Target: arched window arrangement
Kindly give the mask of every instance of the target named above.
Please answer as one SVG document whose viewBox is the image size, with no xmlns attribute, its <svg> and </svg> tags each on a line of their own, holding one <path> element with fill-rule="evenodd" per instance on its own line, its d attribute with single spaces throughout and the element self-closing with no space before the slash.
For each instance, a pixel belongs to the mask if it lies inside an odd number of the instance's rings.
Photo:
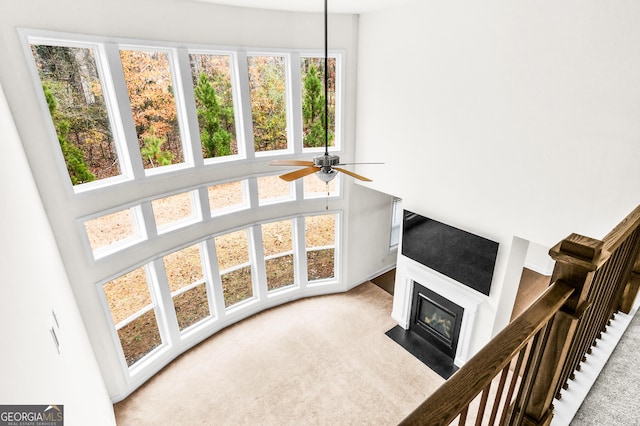
<svg viewBox="0 0 640 426">
<path fill-rule="evenodd" d="M 69 188 L 69 219 L 75 221 L 94 281 L 126 377 L 131 378 L 185 350 L 189 345 L 250 314 L 310 294 L 314 288 L 338 285 L 340 276 L 340 210 L 313 212 L 304 207 L 274 215 L 272 211 L 287 211 L 277 205 L 296 206 L 314 203 L 319 198 L 340 198 L 342 181 L 337 178 L 327 185 L 311 175 L 291 184 L 278 178 L 279 170 L 253 172 L 253 163 L 323 150 L 316 141 L 318 123 L 324 118 L 315 106 L 324 103 L 323 92 L 316 89 L 324 71 L 319 52 L 199 46 L 21 30 L 31 62 L 34 80 L 49 118 L 50 141 L 57 155 L 55 165 Z M 329 62 L 330 150 L 340 152 L 342 53 L 332 53 Z M 247 219 L 226 229 L 216 224 L 231 222 L 239 217 Z M 236 173 L 236 166 L 249 170 L 248 174 Z"/>
</svg>

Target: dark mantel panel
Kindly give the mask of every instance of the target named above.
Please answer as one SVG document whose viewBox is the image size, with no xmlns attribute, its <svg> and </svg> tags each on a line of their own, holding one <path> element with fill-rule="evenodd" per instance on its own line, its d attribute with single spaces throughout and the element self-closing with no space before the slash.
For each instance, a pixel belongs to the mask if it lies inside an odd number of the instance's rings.
<svg viewBox="0 0 640 426">
<path fill-rule="evenodd" d="M 403 223 L 402 254 L 483 294 L 489 295 L 498 248 L 498 243 L 465 231 L 406 210 L 405 209 Z"/>
</svg>

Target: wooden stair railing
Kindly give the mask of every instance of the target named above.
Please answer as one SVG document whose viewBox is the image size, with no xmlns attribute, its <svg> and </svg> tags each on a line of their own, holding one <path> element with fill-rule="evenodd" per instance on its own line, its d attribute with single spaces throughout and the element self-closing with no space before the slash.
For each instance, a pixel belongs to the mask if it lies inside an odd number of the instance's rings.
<svg viewBox="0 0 640 426">
<path fill-rule="evenodd" d="M 548 426 L 553 416 L 553 398 L 561 398 L 561 392 L 568 384 L 615 314 L 618 310 L 629 313 L 640 287 L 640 205 L 601 241 L 573 233 L 552 248 L 548 254 L 556 261 L 549 288 L 538 300 L 495 337 L 432 395 L 412 412 L 401 424 L 437 426 L 449 424 L 457 418 L 460 425 L 465 425 L 470 412 L 476 425 L 487 424 Z M 506 380 L 510 381 L 508 392 L 504 394 Z M 495 383 L 498 390 L 491 394 Z"/>
<path fill-rule="evenodd" d="M 591 351 L 618 311 L 629 313 L 639 287 L 637 270 L 640 263 L 640 205 L 600 241 L 589 239 L 592 244 L 599 246 L 600 253 L 593 260 L 594 269 L 584 276 L 576 271 L 576 260 L 565 259 L 561 262 L 563 254 L 562 242 L 551 249 L 550 255 L 557 260 L 552 279 L 564 277 L 583 281 L 582 293 L 578 303 L 583 305 L 581 315 L 576 315 L 576 332 L 565 336 L 567 343 L 567 357 L 559 377 L 553 396 L 560 398 L 562 389 L 567 389 L 574 376 L 574 372 L 580 370 L 580 365 Z M 568 238 L 577 238 L 574 234 Z"/>
<path fill-rule="evenodd" d="M 566 302 L 573 291 L 573 287 L 561 282 L 552 284 L 541 297 L 465 364 L 432 395 L 403 420 L 402 425 L 447 425 L 458 417 L 462 425 L 469 416 L 480 419 L 490 414 L 490 425 L 500 418 L 500 424 L 522 414 L 509 409 L 510 404 L 505 404 L 504 401 L 527 401 L 535 376 L 535 372 L 539 367 L 541 349 L 548 337 L 549 326 L 555 314 Z M 482 392 L 480 405 L 474 414 L 469 412 L 469 406 Z M 490 392 L 498 375 L 497 391 L 490 406 L 488 403 Z M 524 376 L 513 373 L 523 371 L 529 373 Z M 506 394 L 504 393 L 507 380 L 509 383 Z"/>
</svg>

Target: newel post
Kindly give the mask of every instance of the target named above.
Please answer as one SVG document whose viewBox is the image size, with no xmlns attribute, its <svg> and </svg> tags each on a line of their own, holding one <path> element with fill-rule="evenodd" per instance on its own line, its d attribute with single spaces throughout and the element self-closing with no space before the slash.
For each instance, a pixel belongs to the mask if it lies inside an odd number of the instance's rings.
<svg viewBox="0 0 640 426">
<path fill-rule="evenodd" d="M 534 379 L 531 395 L 524 410 L 523 424 L 528 425 L 546 426 L 550 424 L 552 416 L 552 403 L 577 327 L 580 318 L 589 307 L 588 294 L 592 284 L 594 273 L 602 263 L 605 254 L 602 250 L 604 242 L 576 234 L 571 234 L 550 250 L 549 254 L 556 262 L 551 279 L 551 283 L 561 281 L 572 286 L 575 290 L 562 308 L 554 317 L 547 343 L 543 351 L 539 369 Z"/>
</svg>

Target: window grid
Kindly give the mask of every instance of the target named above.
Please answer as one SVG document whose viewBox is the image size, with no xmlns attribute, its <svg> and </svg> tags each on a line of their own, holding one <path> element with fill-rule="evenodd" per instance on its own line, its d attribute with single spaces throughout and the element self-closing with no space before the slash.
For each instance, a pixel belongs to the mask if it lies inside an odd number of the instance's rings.
<svg viewBox="0 0 640 426">
<path fill-rule="evenodd" d="M 166 46 L 151 42 L 135 44 L 114 42 L 113 38 L 85 37 L 91 41 L 74 40 L 72 35 L 65 35 L 58 39 L 26 34 L 25 41 L 32 43 L 89 48 L 93 51 L 105 101 L 120 173 L 116 176 L 71 186 L 71 194 L 104 190 L 115 184 L 139 184 L 158 174 L 169 173 L 178 169 L 215 167 L 218 163 L 250 161 L 256 157 L 251 116 L 251 107 L 246 49 L 227 51 L 193 49 L 183 46 Z M 124 362 L 130 373 L 140 367 L 151 354 L 169 349 L 182 339 L 181 333 L 203 322 L 215 321 L 225 316 L 221 276 L 227 273 L 249 268 L 251 278 L 265 276 L 265 263 L 256 261 L 258 254 L 267 261 L 280 257 L 294 256 L 305 249 L 304 215 L 291 219 L 293 238 L 291 250 L 268 255 L 257 248 L 259 238 L 251 238 L 251 232 L 258 232 L 260 225 L 248 225 L 249 261 L 219 271 L 214 241 L 202 241 L 203 278 L 170 292 L 161 257 L 157 257 L 140 267 L 144 272 L 146 289 L 152 300 L 126 317 L 112 323 L 115 339 L 121 346 Z M 124 49 L 166 53 L 175 105 L 175 115 L 182 153 L 181 162 L 152 170 L 144 167 L 127 87 L 127 79 L 123 70 L 121 52 Z M 189 53 L 229 54 L 232 84 L 233 111 L 238 152 L 228 158 L 204 158 L 201 154 L 197 117 L 189 64 Z M 302 85 L 300 71 L 293 63 L 298 64 L 301 57 L 309 57 L 296 52 L 284 51 L 272 55 L 284 58 L 285 107 L 287 148 L 273 152 L 258 152 L 258 156 L 273 156 L 303 153 L 300 94 Z M 142 241 L 155 240 L 165 228 L 157 225 L 150 196 L 134 205 L 116 206 L 77 220 L 81 224 L 119 208 L 132 211 L 136 236 L 93 250 L 85 226 L 81 227 L 93 260 L 102 260 Z M 218 184 L 213 184 L 181 189 L 191 193 L 192 215 L 199 216 L 198 223 L 209 220 L 214 216 L 229 214 L 249 207 L 249 200 L 260 200 L 256 185 L 247 182 L 257 179 L 256 175 L 244 177 L 241 183 L 243 201 L 219 212 L 211 205 L 204 203 L 209 188 Z M 181 327 L 175 317 L 174 298 L 204 285 L 210 310 L 209 319 Z M 150 349 L 133 360 L 124 348 L 119 334 L 143 317 L 155 325 L 156 341 Z M 306 271 L 306 258 L 303 254 L 294 265 L 297 287 L 303 289 L 307 286 Z M 336 90 L 336 144 L 330 149 L 339 150 L 340 92 Z M 266 300 L 267 292 L 260 289 L 260 285 L 267 287 L 266 278 L 263 284 L 252 284 L 252 297 Z M 273 201 L 304 200 L 301 183 L 294 185 L 293 197 Z M 105 288 L 109 283 L 99 284 L 105 303 L 105 311 L 113 318 Z M 341 55 L 331 55 L 336 57 L 336 89 L 340 83 L 338 76 L 341 64 Z M 160 192 L 153 195 L 153 200 L 171 196 L 171 193 Z M 335 271 L 332 280 L 326 280 L 326 284 L 337 283 Z M 63 158 L 58 167 L 66 172 Z M 54 132 L 51 142 L 59 145 Z M 256 208 L 264 202 L 250 204 Z M 271 54 L 254 53 L 265 57 Z M 319 247 L 335 249 L 335 241 L 331 247 Z M 39 87 L 39 79 L 33 77 Z"/>
<path fill-rule="evenodd" d="M 162 328 L 163 319 L 159 318 L 152 276 L 149 272 L 150 265 L 144 265 L 120 275 L 101 286 L 103 296 L 111 319 L 123 359 L 128 368 L 133 368 L 155 351 L 166 344 L 166 338 Z"/>
<path fill-rule="evenodd" d="M 321 56 L 316 53 L 289 51 L 285 50 L 266 53 L 256 52 L 246 54 L 244 49 L 210 49 L 164 46 L 160 43 L 144 42 L 133 44 L 129 41 L 119 42 L 95 37 L 89 42 L 67 36 L 59 38 L 27 35 L 25 40 L 32 45 L 37 44 L 89 49 L 94 53 L 95 65 L 102 90 L 120 172 L 117 176 L 71 185 L 73 193 L 91 191 L 132 179 L 143 180 L 157 174 L 162 174 L 186 168 L 214 166 L 222 162 L 233 162 L 250 160 L 256 156 L 270 156 L 296 153 L 321 151 L 321 148 L 303 148 L 302 109 L 302 93 L 304 89 L 304 78 L 298 65 L 303 61 L 316 60 Z M 228 57 L 235 138 L 237 147 L 233 155 L 209 158 L 202 156 L 197 110 L 191 71 L 190 58 L 194 55 L 216 55 Z M 169 121 L 175 122 L 174 136 L 167 138 L 165 129 L 151 132 L 149 123 L 143 123 L 141 118 L 134 118 L 133 110 L 140 102 L 132 102 L 130 86 L 134 73 L 123 69 L 123 61 L 127 55 L 138 52 L 146 61 L 155 54 L 162 55 L 167 72 L 148 79 L 162 82 L 172 104 Z M 252 112 L 250 62 L 256 58 L 280 58 L 282 75 L 277 79 L 282 90 L 280 102 L 282 106 L 284 119 L 279 128 L 286 146 L 274 142 L 273 147 L 256 149 L 253 122 L 256 117 Z M 340 54 L 330 54 L 330 64 L 333 69 L 331 83 L 332 132 L 336 136 L 329 149 L 340 151 L 342 59 Z M 167 139 L 158 148 L 156 139 Z M 258 146 L 266 143 L 262 138 L 257 140 Z M 167 127 L 161 122 L 155 122 L 158 127 Z M 173 146 L 173 150 L 168 152 L 167 146 Z M 168 165 L 160 165 L 164 160 Z"/>
</svg>

